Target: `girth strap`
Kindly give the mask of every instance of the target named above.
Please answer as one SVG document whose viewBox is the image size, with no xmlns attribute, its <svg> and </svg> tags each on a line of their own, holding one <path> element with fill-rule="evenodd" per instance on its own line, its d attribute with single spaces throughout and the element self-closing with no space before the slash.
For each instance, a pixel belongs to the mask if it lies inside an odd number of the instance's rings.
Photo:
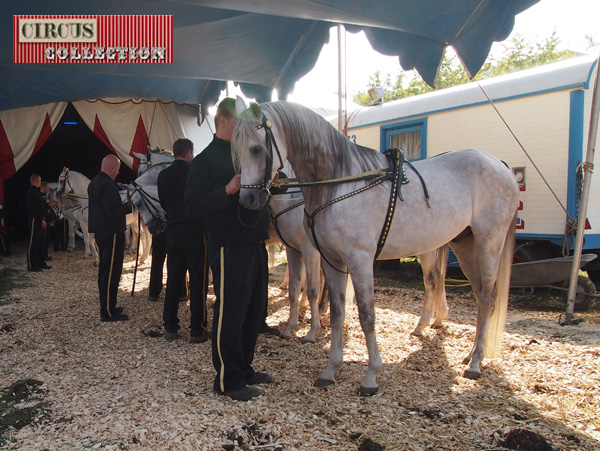
<svg viewBox="0 0 600 451">
<path fill-rule="evenodd" d="M 395 210 L 397 196 L 402 202 L 403 200 L 400 189 L 400 185 L 408 182 L 403 169 L 404 156 L 402 151 L 398 149 L 387 149 L 384 153 L 389 160 L 391 177 L 391 188 L 389 201 L 385 220 L 378 242 L 374 259 L 376 261 L 383 248 L 389 232 Z"/>
</svg>

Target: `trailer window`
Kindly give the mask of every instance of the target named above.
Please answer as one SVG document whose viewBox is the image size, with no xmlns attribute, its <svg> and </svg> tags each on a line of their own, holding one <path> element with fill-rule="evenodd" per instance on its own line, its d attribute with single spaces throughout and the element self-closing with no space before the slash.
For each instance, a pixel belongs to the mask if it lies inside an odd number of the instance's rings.
<svg viewBox="0 0 600 451">
<path fill-rule="evenodd" d="M 403 150 L 406 158 L 410 160 L 421 158 L 421 131 L 414 131 L 410 132 L 395 134 L 390 136 L 390 148 L 397 148 Z"/>
<path fill-rule="evenodd" d="M 414 121 L 408 121 L 400 123 L 381 126 L 381 152 L 389 148 L 397 148 L 403 150 L 406 158 L 410 160 L 416 160 L 426 158 L 427 152 L 427 123 L 426 118 Z"/>
</svg>

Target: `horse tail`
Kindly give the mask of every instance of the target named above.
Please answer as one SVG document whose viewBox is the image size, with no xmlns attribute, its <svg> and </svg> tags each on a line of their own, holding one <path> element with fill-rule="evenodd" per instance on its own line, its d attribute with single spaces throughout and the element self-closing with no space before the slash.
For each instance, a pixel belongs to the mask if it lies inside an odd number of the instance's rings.
<svg viewBox="0 0 600 451">
<path fill-rule="evenodd" d="M 488 357 L 492 358 L 496 358 L 500 356 L 502 348 L 502 340 L 507 316 L 508 302 L 510 287 L 510 278 L 512 266 L 515 240 L 516 211 L 506 235 L 505 240 L 500 259 L 498 273 L 496 283 L 496 298 L 494 304 L 495 308 L 489 323 L 485 352 Z"/>
</svg>

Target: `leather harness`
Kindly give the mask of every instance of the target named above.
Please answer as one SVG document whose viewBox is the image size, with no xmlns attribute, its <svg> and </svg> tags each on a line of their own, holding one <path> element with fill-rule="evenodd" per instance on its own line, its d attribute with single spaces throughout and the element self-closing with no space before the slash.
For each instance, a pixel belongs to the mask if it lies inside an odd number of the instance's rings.
<svg viewBox="0 0 600 451">
<path fill-rule="evenodd" d="M 325 261 L 333 268 L 342 273 L 348 273 L 337 268 L 329 261 L 320 248 L 314 226 L 314 219 L 316 215 L 327 207 L 348 198 L 361 193 L 391 179 L 391 191 L 386 216 L 378 242 L 374 260 L 380 255 L 390 230 L 396 205 L 396 198 L 403 200 L 401 193 L 401 185 L 408 183 L 404 167 L 404 163 L 410 166 L 420 180 L 428 208 L 430 208 L 429 195 L 424 179 L 412 164 L 404 158 L 403 152 L 395 147 L 384 152 L 389 161 L 389 169 L 379 169 L 339 179 L 302 183 L 297 183 L 295 179 L 286 179 L 272 184 L 281 186 L 286 185 L 297 187 L 322 186 L 328 184 L 336 184 L 366 180 L 374 178 L 375 180 L 360 188 L 331 200 L 315 209 L 311 214 L 305 208 L 305 216 L 313 237 L 315 246 Z M 258 189 L 265 190 L 270 199 L 269 183 L 274 159 L 273 148 L 275 148 L 280 164 L 279 170 L 284 166 L 281 155 L 271 129 L 272 123 L 263 115 L 263 121 L 255 129 L 265 128 L 265 148 L 266 160 L 265 175 L 260 185 L 241 185 L 241 188 Z M 280 212 L 277 217 L 286 212 L 304 203 L 303 201 Z M 274 224 L 277 231 L 276 217 Z"/>
</svg>

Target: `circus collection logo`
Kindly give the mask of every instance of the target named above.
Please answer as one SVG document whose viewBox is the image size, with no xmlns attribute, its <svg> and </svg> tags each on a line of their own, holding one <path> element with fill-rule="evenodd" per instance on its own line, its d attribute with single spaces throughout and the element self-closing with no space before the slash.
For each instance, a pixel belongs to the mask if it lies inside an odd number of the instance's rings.
<svg viewBox="0 0 600 451">
<path fill-rule="evenodd" d="M 172 63 L 172 16 L 168 15 L 14 15 L 13 19 L 13 63 Z"/>
</svg>

